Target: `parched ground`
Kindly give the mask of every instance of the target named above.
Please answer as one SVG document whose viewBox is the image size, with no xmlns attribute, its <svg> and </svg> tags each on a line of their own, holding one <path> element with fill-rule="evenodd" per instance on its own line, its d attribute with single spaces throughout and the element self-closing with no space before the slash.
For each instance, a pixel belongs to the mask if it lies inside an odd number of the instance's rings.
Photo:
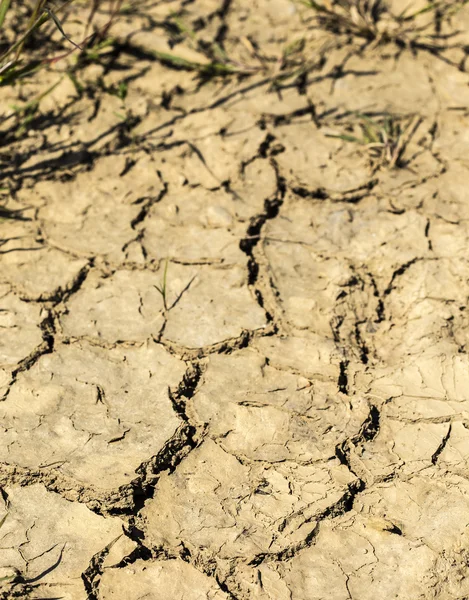
<svg viewBox="0 0 469 600">
<path fill-rule="evenodd" d="M 40 111 L 20 130 L 10 118 L 2 124 L 1 185 L 10 191 L 7 207 L 17 212 L 0 223 L 0 368 L 1 598 L 88 600 L 455 600 L 469 597 L 469 258 L 469 133 L 469 81 L 465 64 L 469 10 L 464 9 L 430 41 L 413 48 L 391 43 L 378 45 L 315 28 L 289 0 L 151 2 L 114 26 L 124 42 L 80 74 L 85 91 L 80 97 L 67 77 L 44 100 Z M 201 57 L 187 42 L 169 48 L 168 14 L 181 8 L 202 41 L 216 41 L 250 73 L 200 81 L 195 73 L 159 63 L 151 51 L 173 51 L 193 61 Z M 416 116 L 396 166 L 372 155 L 379 153 L 344 138 L 358 112 L 376 117 L 388 112 L 397 120 Z M 281 49 L 307 33 L 303 57 L 311 63 L 309 73 L 279 79 Z M 21 90 L 23 99 L 55 83 L 56 71 Z M 104 91 L 124 80 L 129 84 L 126 102 Z M 4 116 L 20 92 L 2 89 Z"/>
</svg>

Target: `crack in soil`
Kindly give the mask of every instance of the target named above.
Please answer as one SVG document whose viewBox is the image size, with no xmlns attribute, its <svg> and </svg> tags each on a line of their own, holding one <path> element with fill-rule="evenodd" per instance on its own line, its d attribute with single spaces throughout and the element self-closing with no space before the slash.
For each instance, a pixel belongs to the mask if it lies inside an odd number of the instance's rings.
<svg viewBox="0 0 469 600">
<path fill-rule="evenodd" d="M 261 264 L 256 255 L 255 250 L 261 240 L 263 228 L 267 222 L 276 218 L 284 201 L 287 190 L 286 180 L 281 174 L 278 166 L 275 160 L 271 157 L 270 162 L 274 169 L 276 180 L 276 191 L 272 197 L 265 199 L 264 204 L 264 211 L 251 219 L 250 224 L 246 232 L 246 236 L 240 243 L 240 249 L 248 256 L 248 284 L 253 288 L 256 299 L 260 307 L 265 311 L 267 322 L 272 324 L 274 334 L 277 330 L 278 319 L 271 308 L 267 309 L 265 305 L 266 297 L 274 295 L 270 286 L 271 278 L 264 274 Z"/>
</svg>

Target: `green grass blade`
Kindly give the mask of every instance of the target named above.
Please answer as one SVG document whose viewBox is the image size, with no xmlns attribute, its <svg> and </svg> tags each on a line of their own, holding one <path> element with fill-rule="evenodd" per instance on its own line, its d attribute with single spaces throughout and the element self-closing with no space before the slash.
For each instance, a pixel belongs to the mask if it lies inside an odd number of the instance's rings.
<svg viewBox="0 0 469 600">
<path fill-rule="evenodd" d="M 306 0 L 302 3 L 310 8 L 311 8 L 319 12 L 328 12 L 328 10 L 323 6 L 314 0 Z"/>
<path fill-rule="evenodd" d="M 191 71 L 195 71 L 201 74 L 209 76 L 221 75 L 225 75 L 243 72 L 242 70 L 233 66 L 219 62 L 201 63 L 188 60 L 173 54 L 153 50 L 152 53 L 154 57 L 164 64 L 177 68 Z"/>
<path fill-rule="evenodd" d="M 167 258 L 166 260 L 164 272 L 163 281 L 163 288 L 165 296 L 166 296 L 167 284 L 167 278 L 168 266 L 169 262 Z"/>
<path fill-rule="evenodd" d="M 171 15 L 172 20 L 181 34 L 186 34 L 190 37 L 193 42 L 197 42 L 197 37 L 195 31 L 182 20 L 177 14 L 176 12 Z"/>
<path fill-rule="evenodd" d="M 379 141 L 379 136 L 378 132 L 380 128 L 375 125 L 371 125 L 369 122 L 368 124 L 366 121 L 362 123 L 362 127 L 364 130 L 367 141 L 368 142 L 374 143 Z"/>
<path fill-rule="evenodd" d="M 363 141 L 358 138 L 357 137 L 343 134 L 326 134 L 326 137 L 338 139 L 348 142 L 359 143 L 357 144 L 363 145 Z"/>
<path fill-rule="evenodd" d="M 2 27 L 5 20 L 6 15 L 10 6 L 10 4 L 11 0 L 1 0 L 0 5 L 0 28 Z"/>
<path fill-rule="evenodd" d="M 152 51 L 152 54 L 159 60 L 172 66 L 189 70 L 200 70 L 200 68 L 204 66 L 200 63 L 193 62 L 180 57 L 176 55 L 164 52 L 156 51 Z"/>
<path fill-rule="evenodd" d="M 356 113 L 353 113 L 357 118 L 367 122 L 368 123 L 372 126 L 376 127 L 378 123 L 373 119 L 367 115 L 363 113 L 358 112 L 354 112 Z"/>
<path fill-rule="evenodd" d="M 47 11 L 43 11 L 41 15 L 34 19 L 32 19 L 26 31 L 4 54 L 0 56 L 0 64 L 5 62 L 8 57 L 15 53 L 15 60 L 18 60 L 19 56 L 20 55 L 24 44 L 26 40 L 31 34 L 35 30 L 40 27 L 52 17 Z M 56 13 L 64 9 L 74 1 L 72 0 L 67 0 L 54 12 Z M 37 13 L 42 3 L 43 2 L 38 2 L 35 10 L 33 16 Z"/>
<path fill-rule="evenodd" d="M 16 59 L 20 53 L 25 41 L 34 30 L 39 27 L 43 24 L 48 20 L 48 16 L 44 13 L 41 17 L 39 17 L 27 31 L 9 48 L 5 54 L 0 57 L 1 62 L 5 61 L 9 56 L 16 52 L 17 56 L 16 55 Z"/>
<path fill-rule="evenodd" d="M 4 72 L 0 76 L 0 87 L 7 85 L 12 85 L 18 80 L 39 70 L 43 65 L 39 62 L 35 61 L 28 64 L 21 68 L 16 67 L 15 63 Z"/>
<path fill-rule="evenodd" d="M 161 285 L 156 285 L 154 284 L 153 286 L 160 294 L 162 296 L 164 309 L 166 311 L 168 310 L 167 299 L 167 276 L 169 260 L 167 257 L 165 264 L 164 272 L 163 277 L 163 281 Z"/>
<path fill-rule="evenodd" d="M 52 10 L 46 7 L 44 7 L 44 11 L 48 14 L 64 38 L 65 39 L 70 42 L 73 46 L 81 50 L 81 47 L 72 40 L 65 32 L 59 19 Z"/>
</svg>

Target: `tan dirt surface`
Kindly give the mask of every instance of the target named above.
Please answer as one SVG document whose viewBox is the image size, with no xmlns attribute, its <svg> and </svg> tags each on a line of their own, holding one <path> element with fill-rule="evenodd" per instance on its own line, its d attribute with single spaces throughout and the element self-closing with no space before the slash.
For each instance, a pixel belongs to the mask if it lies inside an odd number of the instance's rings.
<svg viewBox="0 0 469 600">
<path fill-rule="evenodd" d="M 19 131 L 9 105 L 49 88 L 59 75 L 52 70 L 19 90 L 2 88 L 2 139 L 0 187 L 9 191 L 6 207 L 20 217 L 0 220 L 0 598 L 96 600 L 458 600 L 469 598 L 469 159 L 469 77 L 466 71 L 469 7 L 433 28 L 432 42 L 368 44 L 355 36 L 316 28 L 300 6 L 288 0 L 148 1 L 113 26 L 122 43 L 80 72 L 81 96 L 67 77 L 42 101 L 41 112 Z M 171 15 L 179 11 L 205 45 L 217 42 L 236 65 L 248 65 L 247 73 L 201 80 L 195 72 L 160 63 L 153 51 L 171 52 L 202 63 L 208 59 L 170 28 Z M 388 163 L 377 151 L 344 138 L 357 133 L 359 114 L 414 120 L 397 165 Z M 282 49 L 304 37 L 308 73 L 282 77 Z M 125 101 L 105 91 L 124 81 L 129 85 Z M 393 11 L 402 11 L 407 3 L 394 1 Z"/>
</svg>

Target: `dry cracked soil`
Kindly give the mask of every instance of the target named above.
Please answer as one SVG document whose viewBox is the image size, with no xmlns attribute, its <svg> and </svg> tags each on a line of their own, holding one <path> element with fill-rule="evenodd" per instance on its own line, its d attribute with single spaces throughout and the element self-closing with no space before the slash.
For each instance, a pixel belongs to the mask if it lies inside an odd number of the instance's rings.
<svg viewBox="0 0 469 600">
<path fill-rule="evenodd" d="M 87 600 L 461 600 L 469 597 L 469 395 L 469 193 L 469 76 L 465 71 L 469 10 L 463 9 L 450 25 L 442 23 L 429 44 L 374 44 L 309 25 L 303 13 L 290 0 L 176 1 L 147 3 L 114 26 L 123 43 L 81 74 L 86 90 L 80 95 L 67 77 L 47 96 L 27 128 L 14 131 L 8 118 L 2 124 L 1 181 L 10 191 L 8 206 L 15 217 L 0 222 L 0 578 L 0 598 Z M 250 73 L 200 80 L 196 73 L 156 61 L 153 50 L 196 53 L 167 27 L 170 14 L 180 10 L 205 44 L 217 41 L 237 63 L 257 66 Z M 375 157 L 380 151 L 344 138 L 356 114 L 418 116 L 395 165 Z M 306 73 L 282 79 L 279 49 L 308 31 L 304 54 L 315 65 Z M 92 89 L 99 78 L 102 90 L 125 79 L 129 90 L 126 99 Z M 25 85 L 22 93 L 38 94 L 54 81 L 52 73 Z M 1 91 L 5 116 L 19 91 Z"/>
</svg>

